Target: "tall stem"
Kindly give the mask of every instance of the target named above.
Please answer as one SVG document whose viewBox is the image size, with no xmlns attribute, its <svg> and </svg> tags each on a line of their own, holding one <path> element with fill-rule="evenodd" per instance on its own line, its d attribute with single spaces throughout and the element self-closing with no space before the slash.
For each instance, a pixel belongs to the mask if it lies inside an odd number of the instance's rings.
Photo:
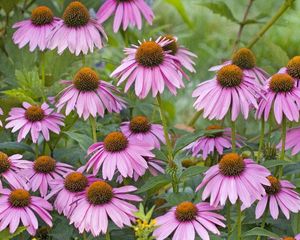
<svg viewBox="0 0 300 240">
<path fill-rule="evenodd" d="M 236 126 L 235 121 L 231 121 L 231 134 L 232 148 L 232 152 L 236 152 Z"/>
<path fill-rule="evenodd" d="M 42 84 L 41 84 L 43 88 L 45 85 L 45 64 L 46 58 L 45 53 L 46 52 L 42 51 L 40 53 L 40 68 Z"/>
<path fill-rule="evenodd" d="M 110 237 L 110 233 L 108 229 L 105 235 L 105 240 L 110 240 L 111 238 Z"/>
<path fill-rule="evenodd" d="M 271 18 L 269 22 L 266 23 L 263 27 L 257 34 L 249 43 L 247 46 L 248 48 L 252 48 L 255 44 L 256 42 L 260 40 L 260 39 L 275 23 L 292 5 L 295 0 L 285 0 L 284 2 L 273 17 Z"/>
<path fill-rule="evenodd" d="M 197 112 L 196 112 L 188 124 L 188 126 L 193 127 L 200 116 L 201 116 L 202 112 L 203 111 L 199 111 Z"/>
<path fill-rule="evenodd" d="M 282 123 L 282 133 L 281 138 L 282 144 L 281 149 L 280 160 L 284 160 L 285 158 L 285 151 L 286 139 L 287 123 L 286 118 L 287 117 L 283 116 Z M 278 171 L 278 177 L 280 178 L 282 176 L 283 168 L 282 166 L 279 166 Z"/>
<path fill-rule="evenodd" d="M 97 141 L 97 133 L 96 129 L 97 131 L 96 127 L 97 129 L 96 123 L 96 119 L 94 117 L 90 117 L 90 121 L 92 132 L 93 142 L 96 143 Z"/>
<path fill-rule="evenodd" d="M 257 155 L 257 162 L 259 162 L 261 157 L 261 154 L 264 142 L 265 130 L 265 122 L 263 116 L 261 119 L 261 131 L 260 136 L 259 147 Z"/>
<path fill-rule="evenodd" d="M 242 219 L 241 204 L 240 200 L 238 200 L 236 205 L 237 209 L 237 240 L 241 240 L 242 238 Z"/>
<path fill-rule="evenodd" d="M 267 212 L 269 211 L 265 211 L 263 217 L 261 225 L 261 229 L 264 229 L 266 222 L 267 216 Z M 261 240 L 261 236 L 258 236 L 256 240 Z M 268 208 L 269 207 L 265 208 L 268 209 Z"/>
<path fill-rule="evenodd" d="M 228 238 L 231 234 L 232 229 L 231 224 L 231 204 L 228 200 L 226 208 L 226 217 L 228 232 Z"/>
</svg>

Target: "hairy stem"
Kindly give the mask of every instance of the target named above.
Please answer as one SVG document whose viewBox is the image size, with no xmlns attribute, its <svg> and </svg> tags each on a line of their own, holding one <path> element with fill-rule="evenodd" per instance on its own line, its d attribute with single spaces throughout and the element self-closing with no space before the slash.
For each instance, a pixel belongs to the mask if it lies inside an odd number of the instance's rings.
<svg viewBox="0 0 300 240">
<path fill-rule="evenodd" d="M 259 162 L 260 161 L 262 149 L 264 144 L 265 128 L 265 122 L 263 117 L 262 116 L 261 123 L 261 131 L 260 136 L 259 147 L 257 155 L 257 162 Z"/>
<path fill-rule="evenodd" d="M 285 116 L 283 116 L 282 123 L 282 133 L 281 138 L 282 144 L 281 149 L 280 160 L 284 160 L 285 158 L 285 153 L 286 137 L 287 125 L 287 121 Z M 278 171 L 278 177 L 280 178 L 282 176 L 283 168 L 282 166 L 279 166 Z"/>
<path fill-rule="evenodd" d="M 195 124 L 199 117 L 201 116 L 202 112 L 203 111 L 199 111 L 197 112 L 196 112 L 188 124 L 188 126 L 193 127 L 194 127 Z"/>
</svg>

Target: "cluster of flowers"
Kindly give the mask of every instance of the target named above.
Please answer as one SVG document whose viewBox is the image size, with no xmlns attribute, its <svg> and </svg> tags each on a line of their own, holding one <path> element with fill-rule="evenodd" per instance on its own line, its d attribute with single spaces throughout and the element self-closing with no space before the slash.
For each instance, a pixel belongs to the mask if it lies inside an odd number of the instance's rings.
<svg viewBox="0 0 300 240">
<path fill-rule="evenodd" d="M 147 169 L 154 175 L 164 172 L 164 162 L 156 159 L 152 149 L 159 149 L 162 143 L 166 143 L 168 136 L 161 125 L 152 123 L 144 116 L 136 116 L 128 122 L 123 122 L 120 127 L 120 131 L 109 133 L 102 142 L 97 142 L 90 146 L 87 152 L 89 159 L 85 165 L 76 170 L 71 166 L 57 161 L 49 156 L 38 156 L 34 162 L 26 160 L 19 154 L 10 156 L 0 151 L 1 196 L 0 201 L 0 231 L 8 227 L 11 233 L 15 232 L 21 221 L 30 234 L 34 235 L 38 227 L 38 222 L 34 212 L 52 227 L 52 218 L 49 212 L 54 208 L 69 219 L 80 232 L 90 232 L 95 236 L 107 232 L 109 218 L 120 228 L 131 225 L 136 207 L 127 201 L 139 202 L 141 198 L 130 193 L 137 189 L 133 186 L 112 187 L 108 181 L 122 182 L 124 178 L 131 178 L 135 180 L 144 175 Z M 242 204 L 242 209 L 248 208 L 258 200 L 256 208 L 256 218 L 261 218 L 268 205 L 272 217 L 277 220 L 280 208 L 286 218 L 290 218 L 290 212 L 300 212 L 300 197 L 292 183 L 274 177 L 269 170 L 250 159 L 235 153 L 231 135 L 234 129 L 211 126 L 207 130 L 224 130 L 200 138 L 186 148 L 196 157 L 201 153 L 204 159 L 215 151 L 222 155 L 219 162 L 210 168 L 196 190 L 204 188 L 201 199 L 210 201 L 195 204 L 191 202 L 183 202 L 169 210 L 166 214 L 156 219 L 157 227 L 153 234 L 158 240 L 164 240 L 174 232 L 173 239 L 195 239 L 196 232 L 203 240 L 209 239 L 208 231 L 219 235 L 218 226 L 225 227 L 223 216 L 215 212 L 221 209 L 228 201 L 233 204 Z M 267 121 L 271 112 L 279 124 L 288 120 L 299 121 L 300 91 L 297 84 L 300 74 L 300 57 L 295 57 L 280 72 L 269 78 L 268 74 L 256 66 L 254 54 L 248 49 L 243 48 L 236 52 L 231 60 L 210 69 L 217 72 L 213 79 L 200 84 L 192 95 L 197 98 L 194 106 L 199 111 L 203 111 L 204 118 L 222 120 L 228 114 L 234 123 L 241 112 L 246 120 L 251 109 L 257 109 L 256 116 Z M 49 8 L 43 6 L 33 9 L 31 19 L 16 23 L 13 27 L 18 28 L 13 37 L 14 42 L 22 47 L 29 43 L 30 52 L 37 48 L 41 51 L 57 48 L 60 55 L 67 47 L 70 52 L 76 55 L 93 52 L 94 47 L 103 48 L 103 40 L 107 38 L 101 23 L 105 21 L 115 12 L 115 17 L 113 26 L 115 33 L 123 24 L 123 31 L 130 25 L 142 28 L 141 12 L 149 23 L 152 23 L 153 12 L 143 0 L 122 1 L 118 0 L 107 0 L 98 11 L 97 18 L 93 19 L 84 5 L 76 1 L 70 3 L 63 15 L 63 19 L 56 18 Z M 18 132 L 18 141 L 22 141 L 30 133 L 33 144 L 37 142 L 42 136 L 46 141 L 50 141 L 50 132 L 60 134 L 60 127 L 64 125 L 64 115 L 60 113 L 64 108 L 65 116 L 74 111 L 85 120 L 91 117 L 104 116 L 105 111 L 118 113 L 127 106 L 116 87 L 100 79 L 95 71 L 88 67 L 83 67 L 77 72 L 72 80 L 62 80 L 68 86 L 58 94 L 54 102 L 55 109 L 44 103 L 40 106 L 23 102 L 23 108 L 14 108 L 10 111 L 6 126 L 14 132 Z M 177 43 L 177 39 L 169 35 L 154 40 L 144 41 L 125 49 L 126 56 L 121 65 L 110 75 L 119 79 L 118 85 L 126 81 L 125 92 L 135 83 L 134 90 L 137 97 L 143 99 L 151 92 L 153 97 L 157 96 L 167 88 L 174 96 L 177 90 L 184 87 L 183 77 L 189 79 L 182 68 L 195 72 L 193 59 L 195 55 Z M 294 140 L 300 129 L 292 129 L 288 134 L 286 148 L 293 148 L 294 155 L 299 151 L 300 145 Z M 242 146 L 244 141 L 243 137 L 237 136 L 237 147 Z M 30 191 L 34 192 L 38 191 L 41 197 L 31 195 Z M 224 149 L 233 149 L 230 153 L 223 154 Z M 54 200 L 53 206 L 47 201 Z"/>
</svg>

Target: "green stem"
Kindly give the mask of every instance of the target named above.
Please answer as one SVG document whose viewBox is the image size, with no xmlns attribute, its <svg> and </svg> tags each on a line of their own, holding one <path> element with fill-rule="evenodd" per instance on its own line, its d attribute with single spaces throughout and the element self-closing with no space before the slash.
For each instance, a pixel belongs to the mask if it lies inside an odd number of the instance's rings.
<svg viewBox="0 0 300 240">
<path fill-rule="evenodd" d="M 83 240 L 87 240 L 87 237 L 86 232 L 83 232 Z"/>
<path fill-rule="evenodd" d="M 286 139 L 287 123 L 286 118 L 287 117 L 283 116 L 282 123 L 282 133 L 281 137 L 282 143 L 281 149 L 280 160 L 285 160 L 285 151 Z M 282 176 L 283 168 L 282 166 L 279 166 L 278 171 L 278 177 L 280 178 Z"/>
<path fill-rule="evenodd" d="M 261 131 L 260 136 L 259 147 L 257 155 L 257 162 L 259 162 L 260 161 L 262 149 L 264 144 L 265 128 L 265 122 L 263 117 L 262 116 L 261 123 Z"/>
<path fill-rule="evenodd" d="M 285 0 L 284 2 L 273 17 L 271 18 L 269 22 L 267 22 L 257 34 L 249 43 L 247 46 L 247 48 L 251 48 L 255 45 L 257 41 L 259 41 L 261 37 L 265 34 L 286 11 L 287 10 L 290 8 L 295 0 Z"/>
<path fill-rule="evenodd" d="M 241 204 L 240 200 L 238 200 L 236 205 L 237 209 L 237 240 L 241 240 L 242 238 L 242 219 Z"/>
<path fill-rule="evenodd" d="M 96 118 L 92 117 L 90 117 L 90 121 L 92 132 L 93 140 L 95 144 L 97 141 L 97 129 L 96 122 Z"/>
<path fill-rule="evenodd" d="M 199 117 L 201 116 L 202 112 L 203 111 L 199 111 L 197 112 L 196 112 L 188 124 L 188 126 L 193 127 L 194 127 L 195 124 Z"/>
<path fill-rule="evenodd" d="M 228 200 L 226 210 L 226 217 L 228 232 L 228 239 L 231 234 L 232 229 L 231 224 L 231 204 Z"/>
<path fill-rule="evenodd" d="M 236 152 L 236 126 L 235 121 L 231 121 L 231 134 L 232 148 L 232 152 Z"/>
<path fill-rule="evenodd" d="M 41 51 L 40 56 L 40 67 L 42 82 L 42 87 L 46 86 L 45 85 L 45 68 L 46 56 L 44 51 Z"/>
<path fill-rule="evenodd" d="M 110 240 L 111 239 L 110 236 L 110 232 L 107 230 L 105 237 L 105 240 Z"/>
<path fill-rule="evenodd" d="M 267 212 L 269 211 L 265 211 L 263 217 L 261 225 L 261 229 L 264 229 L 266 222 L 267 216 Z M 261 236 L 258 236 L 256 240 L 261 240 Z M 268 209 L 267 207 L 266 209 Z"/>
</svg>

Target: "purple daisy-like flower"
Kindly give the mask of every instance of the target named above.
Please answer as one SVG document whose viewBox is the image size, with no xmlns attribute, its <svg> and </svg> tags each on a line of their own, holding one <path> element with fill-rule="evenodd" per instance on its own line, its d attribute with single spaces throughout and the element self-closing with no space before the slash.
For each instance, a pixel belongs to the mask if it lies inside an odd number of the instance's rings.
<svg viewBox="0 0 300 240">
<path fill-rule="evenodd" d="M 256 60 L 255 56 L 251 50 L 247 48 L 241 48 L 233 54 L 232 59 L 228 61 L 225 61 L 223 64 L 215 66 L 210 68 L 209 71 L 219 71 L 222 67 L 233 64 L 236 65 L 241 68 L 245 75 L 252 77 L 257 83 L 263 86 L 265 85 L 266 81 L 269 77 L 269 74 L 262 69 L 256 66 Z"/>
<path fill-rule="evenodd" d="M 174 207 L 164 215 L 156 218 L 156 220 L 158 227 L 154 230 L 153 235 L 157 240 L 161 240 L 166 239 L 174 232 L 172 240 L 184 240 L 182 239 L 195 240 L 195 231 L 199 235 L 201 239 L 206 240 L 210 239 L 208 232 L 209 231 L 214 234 L 221 235 L 217 227 L 218 226 L 225 227 L 225 225 L 222 221 L 226 220 L 223 216 L 214 212 L 219 209 L 208 205 L 210 204 L 205 202 L 194 204 L 191 202 L 183 202 L 178 205 Z"/>
<path fill-rule="evenodd" d="M 288 74 L 295 80 L 297 88 L 298 87 L 300 86 L 300 56 L 295 56 L 287 63 L 286 67 L 281 68 L 278 72 L 279 73 L 283 73 Z"/>
<path fill-rule="evenodd" d="M 300 195 L 293 189 L 297 188 L 287 180 L 280 180 L 273 176 L 268 176 L 268 179 L 271 185 L 269 186 L 265 186 L 266 194 L 258 203 L 256 209 L 256 219 L 260 218 L 264 213 L 268 204 L 270 213 L 273 219 L 277 219 L 279 215 L 279 207 L 283 213 L 288 220 L 290 217 L 290 212 L 297 213 L 300 211 Z"/>
<path fill-rule="evenodd" d="M 12 235 L 16 231 L 21 221 L 30 235 L 34 236 L 38 227 L 38 220 L 36 216 L 37 215 L 48 225 L 52 228 L 52 218 L 49 212 L 53 209 L 51 204 L 42 198 L 35 196 L 31 196 L 29 192 L 23 189 L 17 189 L 13 190 L 5 189 L 0 189 L 1 196 L 0 197 L 0 231 L 2 231 L 9 226 L 9 231 Z"/>
<path fill-rule="evenodd" d="M 172 41 L 160 37 L 155 41 L 150 40 L 148 41 L 140 42 L 139 46 L 133 44 L 132 48 L 125 48 L 125 54 L 128 56 L 123 60 L 121 65 L 111 74 L 112 77 L 116 77 L 120 79 L 118 85 L 122 84 L 127 78 L 127 82 L 125 86 L 125 93 L 129 90 L 130 86 L 135 82 L 135 94 L 142 99 L 146 97 L 152 88 L 152 96 L 154 97 L 159 93 L 163 93 L 165 86 L 169 89 L 172 94 L 176 95 L 176 89 L 183 88 L 184 84 L 182 80 L 182 76 L 187 77 L 180 67 L 178 59 L 167 51 L 166 52 L 163 48 Z"/>
<path fill-rule="evenodd" d="M 300 127 L 296 127 L 296 128 L 289 129 L 287 132 L 286 137 L 285 150 L 287 150 L 292 149 L 291 155 L 296 155 L 300 150 L 300 144 L 299 140 L 300 136 Z M 276 147 L 279 149 L 283 148 L 282 147 L 282 140 Z"/>
<path fill-rule="evenodd" d="M 154 124 L 149 122 L 148 118 L 144 116 L 136 116 L 131 119 L 131 121 L 124 122 L 122 123 L 120 128 L 124 135 L 129 138 L 136 142 L 145 142 L 154 148 L 160 149 L 160 143 L 161 141 L 164 145 L 165 143 L 165 139 L 163 130 L 163 126 L 159 124 Z"/>
<path fill-rule="evenodd" d="M 91 18 L 88 10 L 81 2 L 77 1 L 72 1 L 67 7 L 64 12 L 63 16 L 63 20 L 60 20 L 52 31 L 50 35 L 49 34 L 48 48 L 52 50 L 57 48 L 58 54 L 62 54 L 67 47 L 71 53 L 77 56 L 81 53 L 86 55 L 89 51 L 92 52 L 94 51 L 94 47 L 101 49 L 103 46 L 103 40 L 107 38 L 106 34 L 102 26 L 96 20 Z"/>
<path fill-rule="evenodd" d="M 32 105 L 26 102 L 23 103 L 23 108 L 12 108 L 7 119 L 8 123 L 6 124 L 5 128 L 12 128 L 13 133 L 19 130 L 17 141 L 19 142 L 26 137 L 30 131 L 33 143 L 37 143 L 40 133 L 44 137 L 47 142 L 50 138 L 50 131 L 55 132 L 53 133 L 59 134 L 60 130 L 60 126 L 64 126 L 64 116 L 55 112 L 52 108 L 50 108 L 48 104 L 44 103 L 40 106 L 36 105 Z"/>
<path fill-rule="evenodd" d="M 16 154 L 9 156 L 3 152 L 0 151 L 0 189 L 2 189 L 3 188 L 2 179 L 5 179 L 8 184 L 14 189 L 19 188 L 23 188 L 27 190 L 29 189 L 28 185 L 26 183 L 25 179 L 17 173 L 20 171 L 20 170 L 26 168 L 27 164 L 31 162 L 26 160 L 22 160 L 23 156 L 19 154 Z"/>
<path fill-rule="evenodd" d="M 26 169 L 19 171 L 27 179 L 30 189 L 34 192 L 38 190 L 43 198 L 47 195 L 49 186 L 52 181 L 59 179 L 63 179 L 62 175 L 64 175 L 68 172 L 72 171 L 72 166 L 67 164 L 58 162 L 50 156 L 39 156 L 34 162 L 28 161 Z"/>
<path fill-rule="evenodd" d="M 148 165 L 144 157 L 154 157 L 154 154 L 150 151 L 154 148 L 146 143 L 138 142 L 126 137 L 123 133 L 119 132 L 110 132 L 105 138 L 103 142 L 99 142 L 94 144 L 89 147 L 88 151 L 88 155 L 91 155 L 91 157 L 87 163 L 84 168 L 88 171 L 93 168 L 93 175 L 97 175 L 97 174 L 102 166 L 102 177 L 111 181 L 114 175 L 117 170 L 124 177 L 128 177 L 133 178 L 135 172 L 139 176 L 143 176 L 148 166 Z"/>
<path fill-rule="evenodd" d="M 59 23 L 60 19 L 54 16 L 52 10 L 45 6 L 40 6 L 32 10 L 31 18 L 14 24 L 13 27 L 17 29 L 12 38 L 14 43 L 18 44 L 19 48 L 23 48 L 27 44 L 29 44 L 29 49 L 32 53 L 37 47 L 40 51 L 44 51 L 47 47 L 48 41 L 48 37 L 54 27 Z"/>
<path fill-rule="evenodd" d="M 212 125 L 206 128 L 208 132 L 206 135 L 201 137 L 187 146 L 185 149 L 192 152 L 192 156 L 197 157 L 200 153 L 201 152 L 204 160 L 209 156 L 207 155 L 214 153 L 214 151 L 217 151 L 221 156 L 223 153 L 224 149 L 229 149 L 232 147 L 231 140 L 231 129 L 229 128 L 223 128 L 222 126 L 216 125 Z M 236 145 L 240 148 L 243 142 L 241 137 L 237 135 L 237 139 Z M 215 130 L 220 130 L 220 132 L 217 132 L 209 133 L 209 131 L 217 131 Z"/>
<path fill-rule="evenodd" d="M 128 1 L 128 0 L 123 1 L 115 0 L 106 0 L 100 8 L 97 13 L 98 22 L 102 23 L 106 21 L 110 16 L 115 15 L 114 19 L 113 28 L 114 33 L 118 31 L 122 24 L 123 32 L 130 26 L 136 26 L 140 30 L 142 27 L 142 14 L 147 21 L 151 26 L 154 16 L 154 14 L 152 10 L 146 3 L 144 0 L 132 0 Z"/>
<path fill-rule="evenodd" d="M 134 194 L 127 194 L 136 190 L 135 186 L 125 186 L 118 188 L 114 188 L 104 181 L 96 181 L 91 184 L 79 198 L 76 202 L 76 206 L 69 217 L 70 223 L 75 225 L 78 229 L 80 233 L 87 232 L 91 232 L 94 237 L 99 236 L 101 233 L 106 234 L 108 226 L 108 220 L 110 219 L 120 228 L 131 225 L 131 221 L 135 220 L 134 214 L 137 210 L 137 208 L 127 201 L 141 201 L 142 199 Z"/>
<path fill-rule="evenodd" d="M 259 103 L 259 106 L 256 113 L 256 117 L 260 119 L 262 118 L 266 121 L 268 120 L 271 113 L 273 113 L 278 124 L 281 124 L 283 117 L 286 117 L 288 120 L 297 122 L 299 119 L 300 97 L 300 89 L 295 86 L 296 82 L 294 80 L 291 76 L 287 74 L 280 73 L 274 75 L 270 78 L 264 92 L 264 97 L 262 97 Z M 270 110 L 273 109 L 273 111 Z"/>
<path fill-rule="evenodd" d="M 95 117 L 99 114 L 103 118 L 106 108 L 109 113 L 115 112 L 118 113 L 125 107 L 125 101 L 116 95 L 120 92 L 111 84 L 99 79 L 98 75 L 95 71 L 88 67 L 84 67 L 79 70 L 74 77 L 73 81 L 63 81 L 63 83 L 68 85 L 59 95 L 58 94 L 59 98 L 56 104 L 58 111 L 65 107 L 65 114 L 69 115 L 75 108 L 80 118 L 81 116 L 86 120 L 90 115 Z"/>
<path fill-rule="evenodd" d="M 222 120 L 228 112 L 230 112 L 232 121 L 236 120 L 241 112 L 246 120 L 249 114 L 250 109 L 253 105 L 256 109 L 258 106 L 256 98 L 260 91 L 260 86 L 254 81 L 252 77 L 245 74 L 242 69 L 235 65 L 226 65 L 219 70 L 214 78 L 199 84 L 192 96 L 197 98 L 194 104 L 195 109 L 198 111 L 203 111 L 203 118 Z"/>
<path fill-rule="evenodd" d="M 212 167 L 207 171 L 205 172 L 205 176 L 202 182 L 196 189 L 196 191 L 205 186 L 202 196 L 202 201 L 210 197 L 210 204 L 214 206 L 225 205 L 227 198 L 234 205 L 239 198 L 246 208 L 251 206 L 252 202 L 252 199 L 256 199 L 261 200 L 266 193 L 264 186 L 270 186 L 270 183 L 267 178 L 270 174 L 269 170 L 264 167 L 257 164 L 251 159 L 244 159 L 236 153 L 228 153 L 223 156 L 218 164 Z"/>
</svg>

